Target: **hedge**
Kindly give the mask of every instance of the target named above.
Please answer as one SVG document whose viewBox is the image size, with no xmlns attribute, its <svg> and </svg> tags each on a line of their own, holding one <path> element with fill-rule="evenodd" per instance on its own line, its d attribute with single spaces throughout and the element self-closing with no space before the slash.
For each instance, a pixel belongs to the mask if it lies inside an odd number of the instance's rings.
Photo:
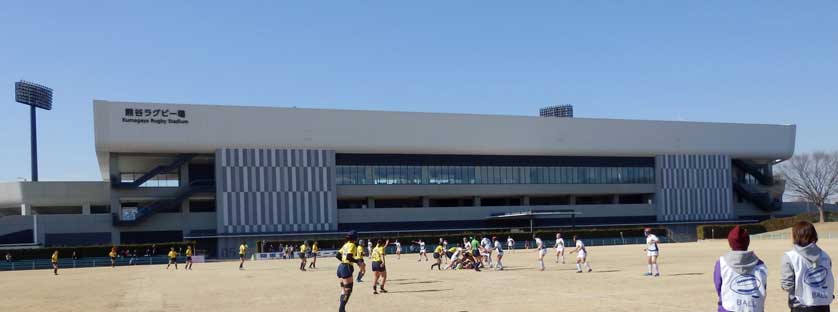
<svg viewBox="0 0 838 312">
<path fill-rule="evenodd" d="M 101 245 L 98 246 L 60 247 L 53 247 L 9 250 L 0 252 L 0 260 L 4 260 L 7 252 L 11 254 L 14 260 L 45 259 L 49 258 L 54 250 L 59 250 L 59 258 L 71 258 L 74 250 L 78 258 L 91 257 L 107 257 L 113 245 Z M 170 248 L 173 247 L 181 252 L 185 252 L 187 245 L 194 245 L 194 242 L 170 242 L 168 243 L 144 244 L 137 244 L 117 245 L 117 249 L 120 254 L 127 249 L 131 254 L 135 249 L 138 256 L 145 255 L 146 249 L 150 249 L 155 248 L 155 253 L 152 255 L 163 255 L 167 254 Z"/>
<path fill-rule="evenodd" d="M 819 216 L 817 212 L 811 213 L 803 213 L 795 216 L 783 218 L 771 218 L 758 223 L 739 225 L 751 234 L 758 234 L 768 232 L 776 231 L 788 228 L 801 221 L 815 222 L 819 221 Z M 711 225 L 701 225 L 697 226 L 698 239 L 715 239 L 725 238 L 729 232 L 737 224 L 715 224 Z M 838 213 L 834 212 L 825 211 L 825 221 L 830 222 L 838 221 Z"/>
</svg>

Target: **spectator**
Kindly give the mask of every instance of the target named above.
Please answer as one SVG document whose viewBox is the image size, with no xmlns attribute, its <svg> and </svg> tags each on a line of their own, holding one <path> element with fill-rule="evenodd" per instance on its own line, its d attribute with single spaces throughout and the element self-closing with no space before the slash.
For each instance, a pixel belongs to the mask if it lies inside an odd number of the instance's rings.
<svg viewBox="0 0 838 312">
<path fill-rule="evenodd" d="M 731 251 L 717 260 L 715 264 L 713 277 L 717 294 L 719 299 L 717 312 L 733 311 L 764 311 L 764 306 L 766 295 L 767 269 L 763 262 L 751 251 L 747 251 L 750 242 L 748 232 L 736 225 L 728 235 L 728 240 Z"/>
<path fill-rule="evenodd" d="M 781 263 L 781 288 L 788 292 L 788 303 L 791 311 L 830 311 L 829 305 L 833 300 L 834 280 L 831 268 L 831 259 L 827 253 L 816 245 L 818 238 L 816 230 L 812 223 L 801 221 L 792 228 L 793 249 L 784 254 Z"/>
<path fill-rule="evenodd" d="M 12 262 L 12 256 L 11 254 L 7 252 L 5 256 L 5 258 L 6 262 Z"/>
<path fill-rule="evenodd" d="M 76 252 L 75 249 L 72 253 L 72 259 L 74 260 L 78 260 L 78 257 Z"/>
<path fill-rule="evenodd" d="M 147 257 L 151 256 L 151 251 L 148 247 L 145 252 L 145 256 Z"/>
</svg>

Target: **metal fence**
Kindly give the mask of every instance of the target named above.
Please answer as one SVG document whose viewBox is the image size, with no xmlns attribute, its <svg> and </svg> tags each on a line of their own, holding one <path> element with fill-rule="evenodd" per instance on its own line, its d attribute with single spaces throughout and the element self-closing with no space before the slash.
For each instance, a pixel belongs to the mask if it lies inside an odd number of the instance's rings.
<svg viewBox="0 0 838 312">
<path fill-rule="evenodd" d="M 777 239 L 792 240 L 791 233 L 782 232 L 777 233 L 766 233 L 751 235 L 751 239 L 764 240 Z M 818 235 L 818 239 L 829 239 L 838 238 L 838 233 L 828 232 L 823 232 Z"/>
<path fill-rule="evenodd" d="M 10 262 L 4 261 L 0 262 L 0 271 L 23 270 L 50 269 L 53 267 L 50 259 L 34 259 L 32 260 L 18 260 Z M 90 258 L 80 258 L 76 260 L 72 259 L 59 259 L 59 268 L 74 268 L 111 266 L 111 259 L 107 257 L 92 257 Z M 142 256 L 140 257 L 125 257 L 117 258 L 116 263 L 117 266 L 135 265 L 141 265 L 164 264 L 168 263 L 168 257 L 164 256 Z M 180 264 L 185 262 L 185 257 L 178 256 L 177 260 Z"/>
</svg>

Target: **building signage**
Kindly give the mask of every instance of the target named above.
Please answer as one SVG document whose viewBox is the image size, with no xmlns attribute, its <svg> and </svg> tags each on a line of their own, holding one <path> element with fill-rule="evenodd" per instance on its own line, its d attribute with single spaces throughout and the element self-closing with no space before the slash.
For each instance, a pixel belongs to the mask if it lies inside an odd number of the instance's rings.
<svg viewBox="0 0 838 312">
<path fill-rule="evenodd" d="M 125 108 L 123 117 L 122 118 L 122 122 L 126 123 L 147 124 L 163 125 L 176 124 L 188 124 L 189 120 L 187 118 L 185 110 L 157 109 L 149 109 Z"/>
</svg>

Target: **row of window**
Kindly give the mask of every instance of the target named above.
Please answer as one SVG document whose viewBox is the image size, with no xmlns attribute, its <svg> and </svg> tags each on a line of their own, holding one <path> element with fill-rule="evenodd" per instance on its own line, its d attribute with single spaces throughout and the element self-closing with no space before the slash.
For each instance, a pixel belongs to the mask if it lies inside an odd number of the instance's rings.
<svg viewBox="0 0 838 312">
<path fill-rule="evenodd" d="M 176 173 L 171 173 L 159 174 L 140 185 L 140 187 L 180 187 L 180 180 L 179 173 L 175 172 Z M 124 183 L 130 183 L 143 176 L 146 173 L 120 173 L 120 181 Z"/>
<path fill-rule="evenodd" d="M 514 167 L 492 166 L 337 166 L 337 185 L 403 184 L 650 184 L 655 183 L 655 175 L 654 168 L 644 167 Z"/>
</svg>

